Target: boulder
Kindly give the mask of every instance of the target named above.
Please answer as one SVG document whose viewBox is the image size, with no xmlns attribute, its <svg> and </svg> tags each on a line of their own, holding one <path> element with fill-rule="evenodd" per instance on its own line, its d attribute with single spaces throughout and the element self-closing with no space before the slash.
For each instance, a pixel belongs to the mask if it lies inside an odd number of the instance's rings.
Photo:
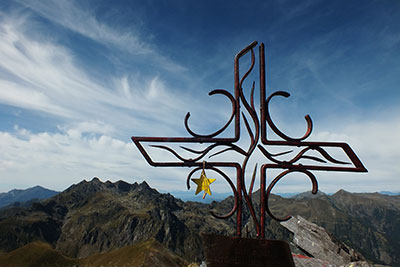
<svg viewBox="0 0 400 267">
<path fill-rule="evenodd" d="M 293 243 L 301 249 L 309 258 L 308 262 L 317 260 L 332 264 L 332 266 L 339 266 L 362 260 L 365 260 L 364 257 L 343 243 L 336 240 L 329 235 L 324 228 L 308 221 L 300 216 L 296 216 L 285 222 L 281 222 L 282 225 L 294 234 L 293 239 Z M 301 258 L 301 257 L 297 260 L 305 262 L 307 257 Z M 312 265 L 303 265 L 298 266 L 314 266 Z"/>
</svg>

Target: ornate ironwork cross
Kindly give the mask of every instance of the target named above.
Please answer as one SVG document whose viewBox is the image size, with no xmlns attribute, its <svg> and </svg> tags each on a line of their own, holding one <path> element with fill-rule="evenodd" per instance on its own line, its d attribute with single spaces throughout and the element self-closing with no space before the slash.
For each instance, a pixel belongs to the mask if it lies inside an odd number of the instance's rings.
<svg viewBox="0 0 400 267">
<path fill-rule="evenodd" d="M 278 96 L 289 97 L 290 93 L 283 91 L 277 91 L 266 97 L 265 60 L 264 43 L 259 44 L 259 68 L 260 110 L 258 116 L 254 103 L 254 81 L 250 93 L 250 101 L 247 100 L 243 91 L 243 82 L 253 70 L 255 63 L 255 54 L 254 49 L 258 43 L 254 41 L 236 55 L 234 63 L 234 95 L 223 89 L 217 89 L 210 92 L 210 96 L 218 94 L 226 96 L 232 104 L 232 113 L 226 124 L 216 132 L 206 135 L 198 134 L 191 130 L 188 123 L 190 112 L 185 116 L 184 125 L 191 137 L 131 137 L 132 140 L 149 164 L 158 167 L 195 167 L 187 176 L 187 186 L 190 190 L 190 179 L 196 171 L 206 169 L 213 170 L 222 176 L 231 187 L 234 198 L 234 206 L 228 214 L 220 215 L 210 212 L 214 217 L 224 219 L 231 217 L 236 213 L 236 234 L 241 237 L 242 227 L 243 202 L 247 205 L 255 225 L 258 238 L 265 238 L 265 217 L 266 213 L 272 218 L 279 221 L 289 220 L 290 216 L 279 218 L 273 215 L 268 206 L 268 199 L 274 186 L 281 179 L 289 173 L 298 172 L 307 175 L 312 183 L 312 193 L 316 194 L 318 190 L 318 183 L 311 170 L 358 172 L 368 172 L 364 166 L 348 144 L 336 142 L 315 142 L 305 141 L 310 135 L 312 131 L 312 121 L 309 115 L 305 116 L 307 124 L 307 130 L 303 137 L 297 138 L 290 137 L 278 129 L 272 120 L 269 111 L 269 104 L 272 98 Z M 250 158 L 257 148 L 270 162 L 263 164 L 260 169 L 260 208 L 258 218 L 252 202 L 252 193 L 256 176 L 256 167 L 253 172 L 249 189 L 247 190 L 245 182 L 245 171 Z M 142 143 L 150 143 L 150 146 L 170 152 L 177 160 L 172 162 L 164 162 L 154 161 L 144 147 Z M 228 151 L 234 151 L 244 156 L 242 163 L 236 162 L 205 161 L 204 158 L 222 154 Z M 179 154 L 170 146 L 176 143 L 182 143 L 186 144 L 195 143 L 207 144 L 206 149 L 199 151 L 182 145 L 181 148 L 195 157 L 186 158 Z M 293 153 L 292 150 L 274 154 L 268 151 L 268 146 L 285 147 L 297 147 L 300 151 L 288 160 L 282 160 L 282 155 Z M 250 138 L 250 143 L 246 150 L 236 144 L 240 138 L 241 117 Z M 251 63 L 249 69 L 241 77 L 239 71 L 239 59 L 249 52 L 251 53 Z M 329 154 L 326 148 L 338 148 L 343 151 L 350 161 L 346 162 L 336 159 Z M 266 175 L 267 169 L 282 169 L 283 171 L 272 180 L 267 189 L 266 184 Z M 220 169 L 226 167 L 236 169 L 236 186 L 231 178 Z M 219 137 L 234 122 L 234 136 L 229 138 Z M 272 140 L 267 137 L 268 130 L 272 130 L 280 139 Z M 248 117 L 241 110 L 240 102 L 242 103 L 253 125 L 251 128 Z M 299 163 L 303 159 L 316 163 L 314 165 Z M 216 153 L 215 150 L 222 147 L 226 147 Z M 316 151 L 311 155 L 306 153 L 310 151 Z M 155 143 L 164 143 L 159 145 Z"/>
</svg>

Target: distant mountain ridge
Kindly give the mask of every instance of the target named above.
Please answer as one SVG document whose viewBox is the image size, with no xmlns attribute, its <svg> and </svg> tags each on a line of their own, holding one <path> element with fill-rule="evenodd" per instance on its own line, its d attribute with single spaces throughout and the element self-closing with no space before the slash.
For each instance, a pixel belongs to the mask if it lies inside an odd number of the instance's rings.
<svg viewBox="0 0 400 267">
<path fill-rule="evenodd" d="M 400 192 L 396 192 L 386 191 L 380 191 L 379 193 L 381 194 L 393 196 L 400 195 Z"/>
<path fill-rule="evenodd" d="M 221 201 L 230 196 L 232 194 L 228 193 L 222 193 L 212 192 L 212 197 L 208 197 L 204 199 L 202 199 L 201 194 L 196 195 L 192 193 L 194 192 L 192 191 L 171 191 L 173 192 L 168 192 L 176 198 L 180 199 L 186 202 L 188 201 L 192 201 L 209 204 L 213 201 Z"/>
<path fill-rule="evenodd" d="M 34 241 L 44 241 L 67 257 L 77 258 L 85 258 L 100 252 L 105 252 L 147 241 L 152 238 L 189 262 L 204 260 L 200 232 L 215 233 L 231 236 L 235 233 L 235 216 L 225 220 L 214 219 L 208 211 L 212 210 L 219 214 L 225 214 L 231 210 L 234 202 L 233 197 L 229 197 L 219 202 L 215 201 L 209 204 L 189 201 L 185 202 L 175 198 L 170 194 L 161 194 L 144 182 L 130 184 L 123 181 L 113 182 L 102 182 L 97 177 L 90 181 L 83 181 L 52 197 L 34 204 L 30 207 L 11 207 L 0 210 L 0 253 L 14 250 Z M 400 260 L 397 252 L 400 250 L 400 196 L 391 196 L 374 193 L 370 194 L 364 193 L 354 194 L 341 190 L 331 196 L 322 194 L 312 198 L 305 197 L 298 199 L 271 195 L 269 202 L 271 211 L 279 217 L 289 214 L 298 215 L 324 228 L 339 240 L 360 252 L 369 260 L 394 266 L 400 266 Z M 293 234 L 278 223 L 267 217 L 265 234 L 270 239 L 292 240 Z M 248 229 L 250 237 L 254 236 L 254 225 L 246 209 L 243 214 L 244 229 Z M 256 206 L 259 199 L 259 192 L 255 192 L 252 197 Z"/>
<path fill-rule="evenodd" d="M 311 191 L 306 191 L 308 192 L 299 193 L 295 195 L 291 196 L 291 198 L 296 199 L 302 199 L 319 198 L 328 195 L 321 191 L 316 192 L 318 193 L 314 195 Z"/>
<path fill-rule="evenodd" d="M 18 202 L 24 202 L 36 199 L 40 200 L 41 199 L 46 199 L 51 197 L 59 193 L 59 192 L 52 190 L 48 189 L 38 185 L 30 188 L 21 190 L 22 189 L 14 189 L 6 193 L 0 193 L 0 208 Z"/>
</svg>

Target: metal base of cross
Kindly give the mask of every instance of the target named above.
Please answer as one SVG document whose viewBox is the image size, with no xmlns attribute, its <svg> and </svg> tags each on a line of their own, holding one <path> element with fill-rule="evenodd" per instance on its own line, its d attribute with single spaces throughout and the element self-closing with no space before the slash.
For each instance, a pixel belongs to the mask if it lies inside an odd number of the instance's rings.
<svg viewBox="0 0 400 267">
<path fill-rule="evenodd" d="M 233 267 L 246 266 L 257 267 L 261 266 L 288 267 L 295 267 L 294 263 L 288 242 L 277 240 L 254 239 L 248 238 L 230 237 L 212 234 L 202 234 L 203 244 L 206 259 L 207 267 Z"/>
</svg>

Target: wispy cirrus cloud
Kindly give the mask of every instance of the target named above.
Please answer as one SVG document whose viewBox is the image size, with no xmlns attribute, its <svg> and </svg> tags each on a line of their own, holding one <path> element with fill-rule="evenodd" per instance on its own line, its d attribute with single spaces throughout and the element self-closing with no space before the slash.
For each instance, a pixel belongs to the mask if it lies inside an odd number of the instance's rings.
<svg viewBox="0 0 400 267">
<path fill-rule="evenodd" d="M 30 16 L 8 16 L 1 14 L 0 37 L 0 103 L 47 113 L 70 120 L 87 121 L 96 120 L 111 122 L 121 129 L 131 128 L 145 129 L 146 121 L 152 122 L 151 129 L 159 122 L 164 122 L 166 113 L 180 120 L 183 115 L 182 108 L 188 107 L 187 102 L 183 101 L 172 94 L 158 75 L 148 78 L 142 78 L 138 75 L 127 73 L 116 76 L 105 74 L 104 79 L 110 81 L 108 85 L 91 77 L 76 62 L 74 53 L 70 50 L 49 40 L 33 40 L 25 34 L 29 29 Z M 164 124 L 164 129 L 169 127 Z"/>
<path fill-rule="evenodd" d="M 97 20 L 95 15 L 77 2 L 71 1 L 58 1 L 50 0 L 40 1 L 32 0 L 30 1 L 19 1 L 19 3 L 29 8 L 45 18 L 70 30 L 97 41 L 115 46 L 121 49 L 127 49 L 136 54 L 144 54 L 153 53 L 153 52 L 149 45 L 142 41 L 139 36 L 132 34 L 132 32 L 123 32 L 122 30 L 113 28 Z M 130 46 L 125 45 L 130 44 Z"/>
<path fill-rule="evenodd" d="M 168 71 L 177 72 L 185 71 L 184 67 L 170 60 L 161 54 L 154 45 L 146 41 L 139 28 L 130 26 L 129 30 L 112 26 L 98 20 L 92 9 L 91 11 L 83 4 L 78 1 L 52 0 L 39 1 L 34 0 L 28 1 L 17 1 L 22 5 L 30 9 L 46 19 L 63 27 L 111 48 L 112 49 L 116 48 L 122 51 L 128 52 L 134 56 L 144 56 L 148 60 Z"/>
</svg>

